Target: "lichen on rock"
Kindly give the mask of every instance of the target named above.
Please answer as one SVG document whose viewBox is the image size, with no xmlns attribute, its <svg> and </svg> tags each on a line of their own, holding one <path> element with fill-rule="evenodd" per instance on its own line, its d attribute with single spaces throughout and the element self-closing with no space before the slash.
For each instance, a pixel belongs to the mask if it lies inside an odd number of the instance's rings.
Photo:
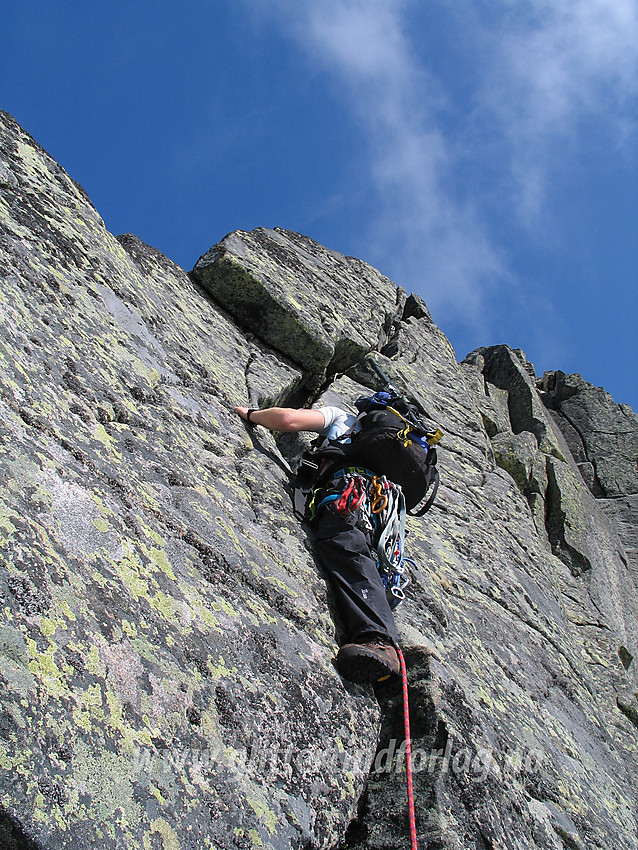
<svg viewBox="0 0 638 850">
<path fill-rule="evenodd" d="M 408 599 L 396 612 L 409 670 L 419 840 L 423 846 L 481 848 L 636 847 L 637 590 L 632 566 L 635 492 L 591 494 L 578 469 L 586 461 L 606 483 L 605 463 L 619 466 L 632 440 L 575 443 L 521 351 L 502 346 L 481 349 L 461 364 L 425 306 L 364 262 L 343 256 L 291 231 L 261 229 L 230 234 L 204 256 L 190 275 L 132 234 L 113 238 L 81 188 L 7 115 L 1 112 L 0 473 L 0 705 L 0 844 L 9 848 L 292 848 L 382 848 L 407 846 L 404 794 L 402 710 L 397 692 L 355 687 L 339 679 L 332 662 L 341 631 L 308 531 L 291 516 L 290 485 L 300 440 L 246 429 L 231 407 L 324 402 L 346 404 L 376 382 L 361 360 L 370 350 L 399 389 L 410 393 L 446 434 L 439 451 L 442 485 L 435 505 L 423 519 L 408 519 L 408 548 L 415 561 Z M 611 430 L 634 420 L 629 410 L 605 418 Z M 561 412 L 588 388 L 566 381 L 576 391 L 560 401 Z M 583 434 L 582 421 L 570 407 L 571 426 Z"/>
</svg>

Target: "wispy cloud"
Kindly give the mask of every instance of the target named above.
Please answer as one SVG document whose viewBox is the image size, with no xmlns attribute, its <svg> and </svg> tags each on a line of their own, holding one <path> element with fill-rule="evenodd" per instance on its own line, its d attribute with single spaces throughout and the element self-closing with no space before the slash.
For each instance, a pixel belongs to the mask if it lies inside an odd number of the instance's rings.
<svg viewBox="0 0 638 850">
<path fill-rule="evenodd" d="M 491 114 L 508 145 L 507 154 L 513 181 L 511 188 L 522 214 L 532 218 L 542 213 L 551 167 L 562 162 L 559 146 L 569 145 L 572 152 L 578 148 L 578 135 L 587 119 L 596 118 L 604 125 L 610 141 L 621 146 L 635 131 L 635 98 L 638 87 L 638 6 L 634 0 L 530 0 L 524 4 L 500 0 L 503 15 L 498 24 L 483 32 L 492 60 L 478 93 L 479 101 Z"/>
<path fill-rule="evenodd" d="M 446 186 L 456 162 L 453 146 L 435 117 L 438 110 L 445 105 L 445 94 L 440 82 L 416 53 L 405 30 L 405 4 L 394 0 L 378 0 L 374 2 L 335 2 L 327 5 L 312 4 L 308 9 L 305 33 L 315 58 L 340 79 L 368 141 L 369 172 L 376 191 L 376 211 L 372 231 L 366 237 L 369 258 L 392 265 L 389 270 L 405 287 L 427 292 L 429 306 L 436 312 L 454 303 L 469 321 L 481 320 L 480 292 L 506 272 L 473 206 L 451 198 Z"/>
<path fill-rule="evenodd" d="M 369 178 L 377 199 L 365 258 L 377 262 L 405 286 L 423 292 L 438 319 L 451 317 L 490 332 L 486 303 L 493 289 L 519 286 L 508 266 L 507 252 L 495 234 L 494 205 L 497 197 L 504 215 L 518 217 L 521 227 L 533 227 L 543 209 L 552 169 L 560 157 L 557 147 L 576 131 L 583 115 L 598 115 L 613 130 L 627 129 L 630 113 L 627 107 L 637 88 L 638 16 L 635 0 L 498 0 L 486 7 L 480 0 L 463 4 L 463 12 L 440 2 L 424 9 L 407 0 L 329 0 L 319 3 L 302 0 L 244 0 L 278 16 L 279 23 L 316 67 L 329 74 L 365 134 Z M 442 67 L 420 47 L 410 28 L 416 17 L 436 14 L 457 31 L 476 60 L 460 71 Z M 494 177 L 484 191 L 477 189 L 482 180 L 460 181 L 458 173 L 473 174 L 489 171 Z M 451 89 L 462 85 L 466 112 L 461 114 Z"/>
<path fill-rule="evenodd" d="M 534 134 L 566 130 L 582 110 L 613 110 L 635 94 L 638 81 L 638 6 L 634 0 L 536 0 L 525 4 L 530 12 L 522 23 L 514 17 L 506 17 L 502 28 L 495 33 L 501 41 L 500 61 L 495 67 L 502 82 L 497 88 L 504 93 L 507 104 L 519 103 L 519 115 L 526 123 L 525 132 Z M 502 0 L 503 6 L 512 8 L 510 4 Z M 493 76 L 489 83 L 498 83 Z"/>
</svg>

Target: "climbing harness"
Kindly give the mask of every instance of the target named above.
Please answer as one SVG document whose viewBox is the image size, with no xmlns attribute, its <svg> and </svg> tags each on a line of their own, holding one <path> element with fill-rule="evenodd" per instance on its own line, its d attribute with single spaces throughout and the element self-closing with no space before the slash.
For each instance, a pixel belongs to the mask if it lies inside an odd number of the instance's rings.
<svg viewBox="0 0 638 850">
<path fill-rule="evenodd" d="M 410 580 L 406 573 L 406 565 L 417 567 L 416 561 L 403 555 L 404 546 L 406 513 L 405 502 L 401 488 L 383 476 L 379 476 L 366 469 L 355 467 L 347 467 L 334 473 L 327 492 L 323 489 L 317 505 L 318 491 L 314 492 L 310 503 L 311 517 L 315 517 L 318 510 L 332 502 L 336 512 L 343 514 L 353 514 L 359 510 L 358 523 L 371 533 L 373 538 L 372 553 L 376 558 L 378 570 L 391 610 L 405 599 L 405 590 Z"/>
<path fill-rule="evenodd" d="M 407 790 L 408 812 L 411 846 L 411 850 L 418 850 L 416 826 L 413 781 L 413 774 L 409 709 L 409 705 L 407 671 L 405 660 L 400 647 L 396 646 L 397 653 L 399 659 L 402 683 L 403 701 L 404 721 L 405 751 L 406 776 Z"/>
</svg>

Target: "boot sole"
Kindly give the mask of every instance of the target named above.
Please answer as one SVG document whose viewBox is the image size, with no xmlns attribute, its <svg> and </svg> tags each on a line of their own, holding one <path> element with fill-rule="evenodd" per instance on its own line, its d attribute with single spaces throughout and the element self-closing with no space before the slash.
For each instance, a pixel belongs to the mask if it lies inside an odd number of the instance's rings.
<svg viewBox="0 0 638 850">
<path fill-rule="evenodd" d="M 376 683 L 396 678 L 399 674 L 392 666 L 381 659 L 371 650 L 362 647 L 358 650 L 350 649 L 344 653 L 338 653 L 335 663 L 337 670 L 345 679 L 358 684 Z"/>
</svg>

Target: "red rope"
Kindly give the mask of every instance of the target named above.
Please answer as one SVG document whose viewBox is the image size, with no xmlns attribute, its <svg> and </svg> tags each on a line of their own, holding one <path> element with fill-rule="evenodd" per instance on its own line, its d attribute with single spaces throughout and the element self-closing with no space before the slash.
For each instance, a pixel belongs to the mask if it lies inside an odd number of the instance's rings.
<svg viewBox="0 0 638 850">
<path fill-rule="evenodd" d="M 411 844 L 411 850 L 418 850 L 415 814 L 412 768 L 412 758 L 408 690 L 407 671 L 404 657 L 401 649 L 397 646 L 397 651 L 400 663 L 403 692 L 404 726 L 405 742 L 405 754 L 407 787 L 408 809 Z"/>
</svg>

